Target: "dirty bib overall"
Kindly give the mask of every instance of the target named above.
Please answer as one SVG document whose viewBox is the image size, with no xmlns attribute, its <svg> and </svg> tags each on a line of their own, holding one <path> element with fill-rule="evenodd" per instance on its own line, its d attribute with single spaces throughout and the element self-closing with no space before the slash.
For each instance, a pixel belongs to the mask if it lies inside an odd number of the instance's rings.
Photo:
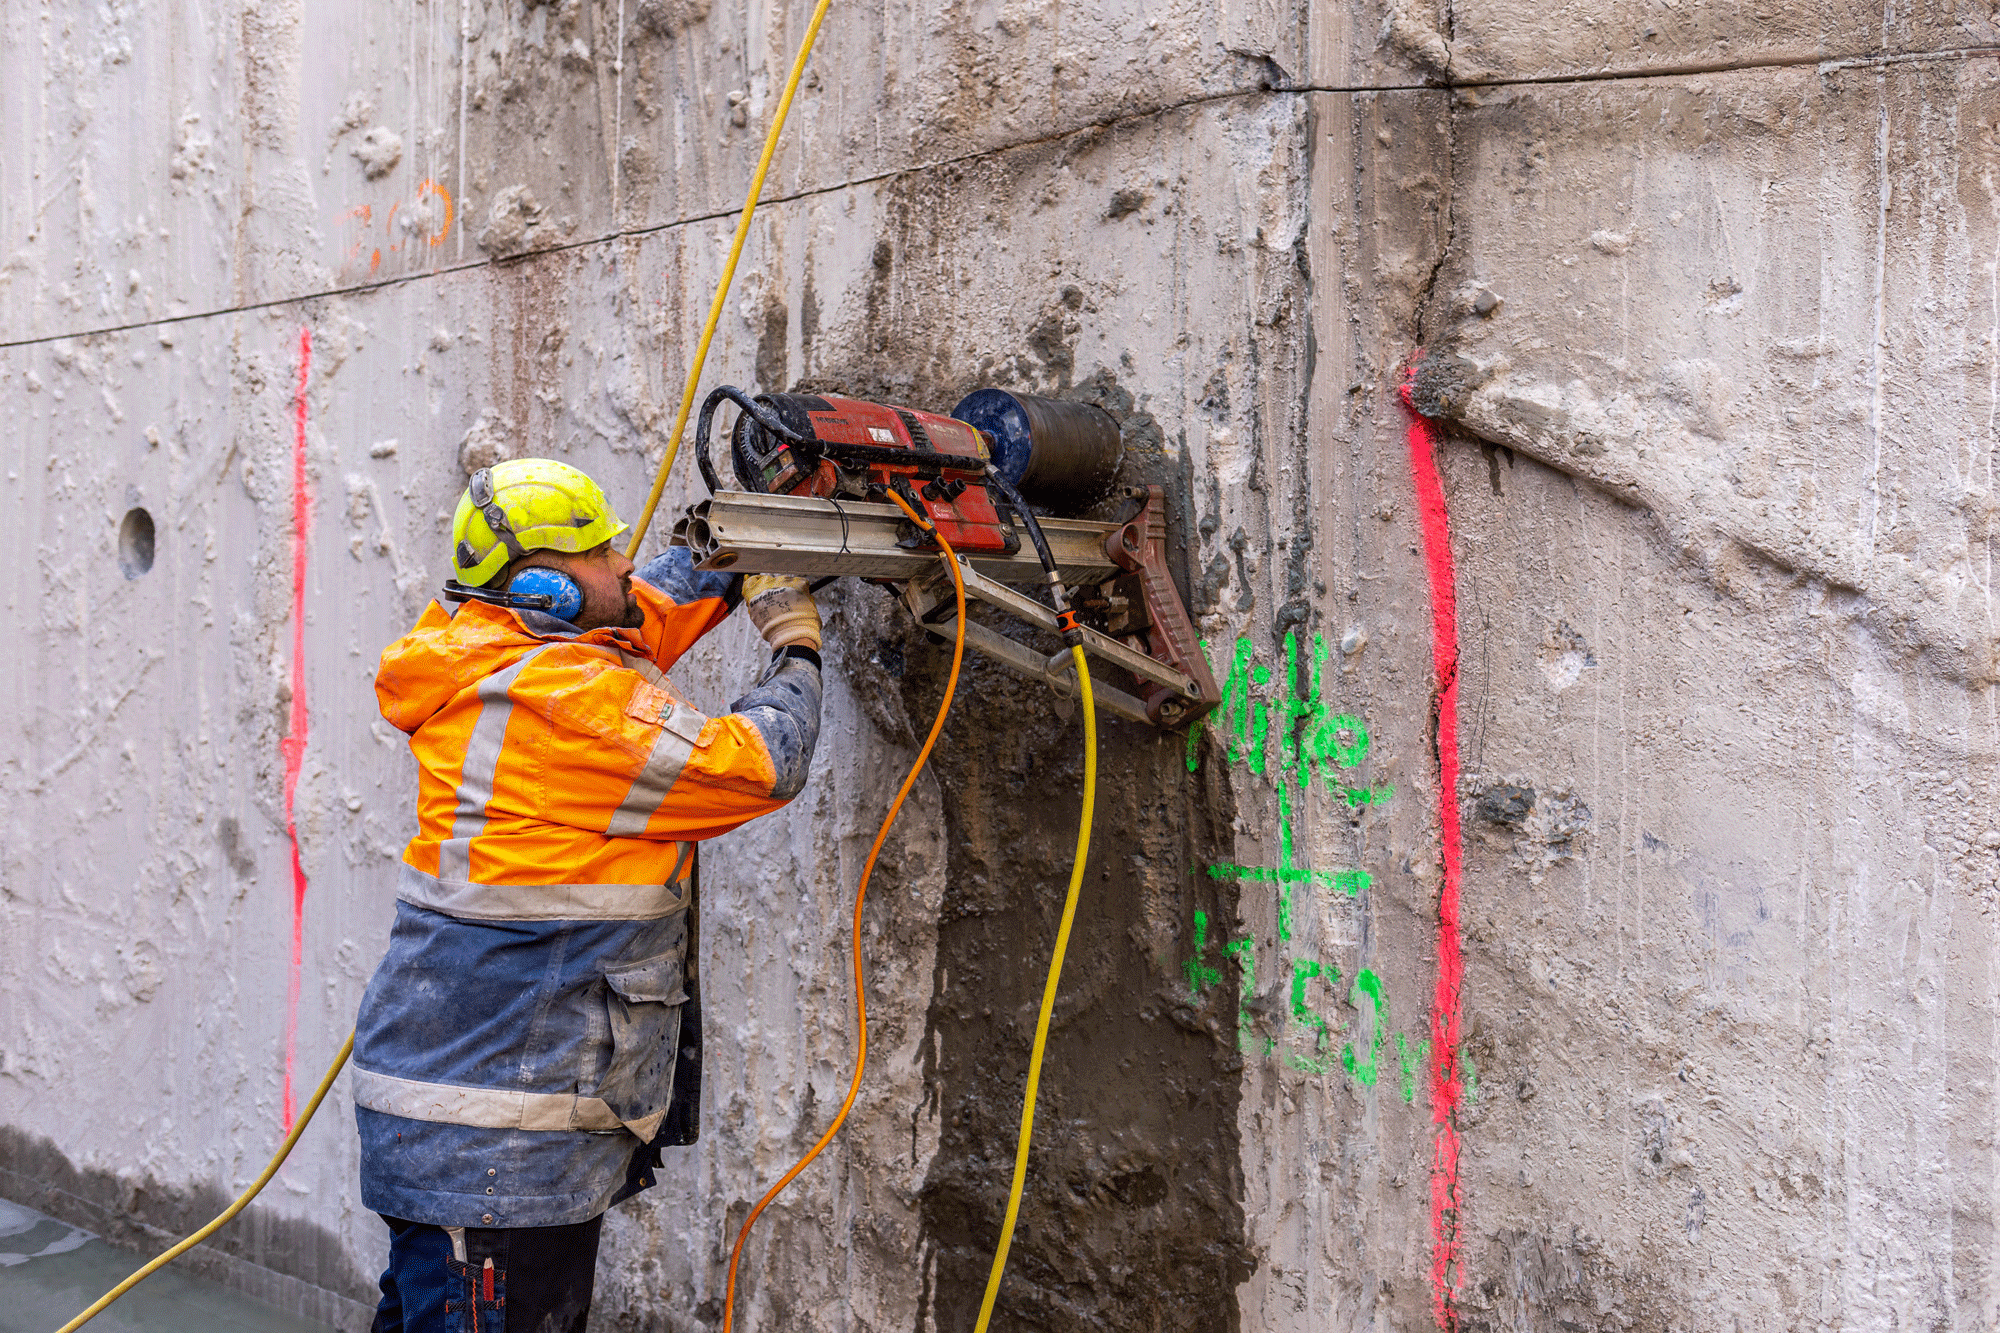
<svg viewBox="0 0 2000 1333">
<path fill-rule="evenodd" d="M 603 1210 L 652 1184 L 662 1145 L 691 1142 L 698 1082 L 675 1071 L 698 1047 L 698 1025 L 689 1029 L 694 844 L 784 804 L 802 785 L 818 730 L 818 663 L 789 659 L 721 717 L 706 718 L 674 694 L 662 672 L 735 605 L 736 580 L 692 571 L 683 548 L 648 563 L 632 584 L 647 616 L 642 629 L 581 631 L 544 614 L 470 604 L 452 616 L 434 603 L 414 630 L 386 651 L 376 685 L 385 717 L 408 733 L 419 764 L 419 832 L 403 855 L 390 945 L 361 1002 L 352 1073 L 365 1205 L 389 1221 L 392 1255 L 374 1328 L 380 1332 L 583 1328 Z"/>
</svg>

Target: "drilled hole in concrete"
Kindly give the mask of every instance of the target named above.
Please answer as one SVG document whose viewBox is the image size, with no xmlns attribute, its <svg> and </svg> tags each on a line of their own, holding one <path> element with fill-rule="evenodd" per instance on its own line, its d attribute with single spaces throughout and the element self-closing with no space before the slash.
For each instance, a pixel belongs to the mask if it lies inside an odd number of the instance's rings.
<svg viewBox="0 0 2000 1333">
<path fill-rule="evenodd" d="M 118 547 L 120 567 L 126 579 L 135 580 L 150 570 L 155 559 L 155 527 L 150 514 L 143 508 L 135 507 L 127 512 L 120 525 Z"/>
</svg>

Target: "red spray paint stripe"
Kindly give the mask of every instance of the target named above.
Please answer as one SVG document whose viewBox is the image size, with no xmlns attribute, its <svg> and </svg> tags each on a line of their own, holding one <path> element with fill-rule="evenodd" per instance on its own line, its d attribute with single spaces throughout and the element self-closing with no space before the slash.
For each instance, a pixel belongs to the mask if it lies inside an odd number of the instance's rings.
<svg viewBox="0 0 2000 1333">
<path fill-rule="evenodd" d="M 309 729 L 304 656 L 304 611 L 312 501 L 307 465 L 308 386 L 312 349 L 310 329 L 301 327 L 298 343 L 298 363 L 293 410 L 294 420 L 291 567 L 292 571 L 290 707 L 287 732 L 279 745 L 283 767 L 283 809 L 290 845 L 292 880 L 292 930 L 288 983 L 282 1107 L 284 1129 L 289 1134 L 295 1118 L 294 1077 L 302 967 L 303 909 L 307 883 L 301 860 L 294 808 Z"/>
<path fill-rule="evenodd" d="M 1442 847 L 1442 875 L 1438 911 L 1438 968 L 1430 1020 L 1430 1092 L 1435 1131 L 1431 1184 L 1432 1284 L 1434 1315 L 1441 1329 L 1456 1328 L 1454 1302 L 1459 1274 L 1459 1137 L 1454 1120 L 1462 1098 L 1459 1049 L 1463 964 L 1460 935 L 1461 834 L 1458 810 L 1459 757 L 1457 735 L 1458 652 L 1454 569 L 1447 504 L 1436 460 L 1437 431 L 1433 423 L 1416 412 L 1410 397 L 1414 362 L 1400 393 L 1411 414 L 1407 442 L 1421 525 L 1432 612 L 1433 661 L 1437 685 L 1433 708 L 1434 741 L 1438 760 L 1438 802 Z"/>
</svg>

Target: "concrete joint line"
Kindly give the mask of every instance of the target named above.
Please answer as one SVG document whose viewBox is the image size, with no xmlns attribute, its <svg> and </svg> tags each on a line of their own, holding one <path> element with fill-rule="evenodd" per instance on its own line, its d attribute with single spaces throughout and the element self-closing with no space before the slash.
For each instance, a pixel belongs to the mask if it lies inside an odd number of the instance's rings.
<svg viewBox="0 0 2000 1333">
<path fill-rule="evenodd" d="M 741 208 L 729 207 L 505 255 L 470 261 L 379 280 L 171 316 L 0 341 L 0 350 L 193 322 L 367 293 L 488 268 L 505 268 L 547 256 L 656 235 L 737 216 Z M 1263 85 L 1204 95 L 1116 116 L 1069 129 L 949 157 L 896 168 L 788 194 L 760 198 L 759 208 L 802 201 L 911 175 L 990 158 L 1170 114 L 1186 108 L 1237 99 L 1271 95 L 1294 96 L 1312 92 L 1423 91 L 1421 87 L 1331 89 L 1307 87 L 1276 88 Z"/>
<path fill-rule="evenodd" d="M 1511 78 L 1471 78 L 1438 83 L 1430 86 L 1445 90 L 1570 85 L 1590 83 L 1682 78 L 1724 73 L 1814 67 L 1824 75 L 1848 68 L 1871 68 L 1897 64 L 1970 60 L 2000 56 L 2000 46 L 1989 45 L 1902 53 L 1859 53 L 1829 57 L 1820 56 L 1762 60 L 1695 62 L 1643 69 L 1606 71 Z"/>
<path fill-rule="evenodd" d="M 1975 46 L 1918 52 L 1734 62 L 1696 63 L 1658 68 L 1511 78 L 1444 80 L 1412 84 L 1259 86 L 1208 94 L 1104 119 L 1071 129 L 763 199 L 761 207 L 792 203 L 915 174 L 985 159 L 1213 103 L 1260 96 L 1353 95 L 1407 92 L 1446 92 L 1490 88 L 1579 85 L 1588 83 L 1681 78 L 1751 70 L 1814 67 L 1824 74 L 1846 69 L 2000 56 L 2000 46 Z M 510 254 L 375 281 L 153 319 L 0 341 L 0 350 L 187 323 L 367 293 L 487 268 L 505 267 L 556 254 L 650 236 L 736 216 L 740 209 L 732 207 Z"/>
</svg>

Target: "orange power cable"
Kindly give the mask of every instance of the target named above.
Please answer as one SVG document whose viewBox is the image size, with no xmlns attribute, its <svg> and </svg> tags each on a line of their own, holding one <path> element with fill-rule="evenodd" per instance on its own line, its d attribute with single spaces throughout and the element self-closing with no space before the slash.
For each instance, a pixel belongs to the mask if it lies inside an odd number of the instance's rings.
<svg viewBox="0 0 2000 1333">
<path fill-rule="evenodd" d="M 866 893 L 877 859 L 897 815 L 928 759 L 948 715 L 960 673 L 965 637 L 966 597 L 963 579 L 955 553 L 942 534 L 891 488 L 888 495 L 920 528 L 934 534 L 954 583 L 957 617 L 953 656 L 947 686 L 932 727 L 914 763 L 891 804 L 868 855 L 857 886 L 853 915 L 853 964 L 859 1037 L 855 1068 L 847 1095 L 834 1119 L 810 1150 L 759 1200 L 746 1219 L 735 1242 L 728 1272 L 724 1311 L 723 1333 L 731 1333 L 736 1279 L 743 1248 L 758 1216 L 828 1145 L 841 1128 L 859 1093 L 867 1054 L 867 1025 L 862 953 L 862 912 Z"/>
</svg>

